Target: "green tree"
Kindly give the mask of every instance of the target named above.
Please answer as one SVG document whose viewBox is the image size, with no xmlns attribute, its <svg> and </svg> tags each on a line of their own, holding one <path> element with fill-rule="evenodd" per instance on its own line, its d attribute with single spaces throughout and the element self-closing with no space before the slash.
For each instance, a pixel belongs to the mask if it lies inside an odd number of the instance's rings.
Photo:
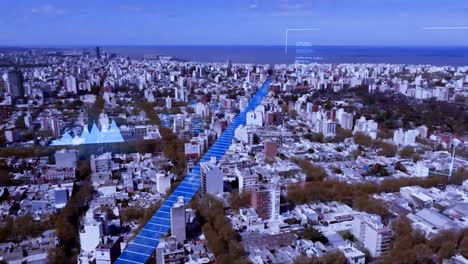
<svg viewBox="0 0 468 264">
<path fill-rule="evenodd" d="M 402 148 L 399 153 L 399 156 L 404 159 L 409 159 L 413 156 L 414 152 L 414 148 L 411 146 L 406 146 Z"/>
<path fill-rule="evenodd" d="M 308 227 L 310 228 L 307 228 L 302 231 L 301 236 L 305 239 L 311 240 L 311 241 L 315 242 L 319 241 L 324 244 L 326 244 L 328 243 L 328 239 L 325 237 L 321 231 L 313 227 Z"/>
<path fill-rule="evenodd" d="M 362 132 L 359 132 L 355 133 L 353 138 L 355 143 L 362 146 L 369 147 L 372 145 L 372 138 L 366 134 Z"/>
<path fill-rule="evenodd" d="M 382 142 L 382 143 L 378 152 L 376 153 L 380 156 L 390 157 L 394 157 L 396 155 L 397 151 L 397 147 L 394 145 L 386 142 Z"/>
<path fill-rule="evenodd" d="M 352 233 L 348 231 L 346 231 L 342 236 L 344 240 L 350 241 L 351 242 L 355 242 L 356 240 L 356 239 Z"/>
<path fill-rule="evenodd" d="M 239 211 L 240 208 L 249 206 L 251 201 L 251 196 L 250 192 L 247 192 L 239 193 L 239 191 L 238 190 L 230 192 L 229 201 L 231 209 L 235 211 Z"/>
<path fill-rule="evenodd" d="M 306 181 L 320 181 L 324 180 L 327 176 L 325 169 L 321 166 L 317 164 L 313 164 L 308 160 L 295 158 L 291 158 L 291 160 L 299 166 L 303 171 L 306 175 Z"/>
</svg>

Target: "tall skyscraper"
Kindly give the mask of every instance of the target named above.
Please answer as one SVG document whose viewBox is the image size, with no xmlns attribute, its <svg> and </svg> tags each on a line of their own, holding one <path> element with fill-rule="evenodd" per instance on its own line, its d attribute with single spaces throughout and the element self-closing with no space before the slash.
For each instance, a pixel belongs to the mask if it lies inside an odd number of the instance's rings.
<svg viewBox="0 0 468 264">
<path fill-rule="evenodd" d="M 96 57 L 99 59 L 101 59 L 101 55 L 100 48 L 98 45 L 96 48 Z"/>
<path fill-rule="evenodd" d="M 11 95 L 12 95 L 13 99 L 19 99 L 24 98 L 25 94 L 24 85 L 23 86 L 24 81 L 23 74 L 21 70 L 15 68 L 15 69 L 9 71 L 7 75 L 8 83 L 8 90 Z"/>
<path fill-rule="evenodd" d="M 218 165 L 215 157 L 211 157 L 213 158 L 209 161 L 203 162 L 199 165 L 201 165 L 201 186 L 200 191 L 202 195 L 209 194 L 215 195 L 219 194 L 223 192 L 223 177 L 224 175 Z"/>
<path fill-rule="evenodd" d="M 227 76 L 231 76 L 233 75 L 232 72 L 232 64 L 231 60 L 228 60 L 227 65 L 227 71 L 226 69 Z"/>
<path fill-rule="evenodd" d="M 251 198 L 251 203 L 252 207 L 256 210 L 257 214 L 264 220 L 273 220 L 278 219 L 280 211 L 280 191 L 277 185 L 268 185 L 266 186 L 260 186 L 255 189 L 252 193 Z"/>
<path fill-rule="evenodd" d="M 185 214 L 185 205 L 184 198 L 185 197 L 181 196 L 177 198 L 171 209 L 171 234 L 178 240 L 176 241 L 183 242 L 186 238 L 186 234 L 185 225 L 186 221 Z"/>
</svg>

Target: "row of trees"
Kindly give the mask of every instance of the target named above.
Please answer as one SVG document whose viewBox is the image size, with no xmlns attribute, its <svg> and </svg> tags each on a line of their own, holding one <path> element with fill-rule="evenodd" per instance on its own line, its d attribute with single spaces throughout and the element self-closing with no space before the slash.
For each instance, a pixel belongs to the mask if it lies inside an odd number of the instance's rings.
<svg viewBox="0 0 468 264">
<path fill-rule="evenodd" d="M 251 200 L 251 193 L 247 191 L 245 191 L 241 193 L 240 194 L 238 190 L 235 190 L 230 192 L 229 199 L 230 208 L 235 211 L 239 211 L 240 207 L 241 208 L 250 206 Z"/>
<path fill-rule="evenodd" d="M 223 203 L 215 198 L 210 196 L 206 196 L 201 200 L 196 199 L 191 203 L 193 208 L 196 209 L 197 215 L 200 218 L 202 226 L 202 231 L 205 236 L 208 243 L 208 248 L 216 255 L 217 262 L 229 264 L 234 263 L 238 264 L 245 263 L 250 263 L 246 260 L 243 245 L 241 244 L 240 237 L 232 228 L 231 224 L 225 216 L 224 212 Z"/>
<path fill-rule="evenodd" d="M 51 250 L 48 257 L 49 263 L 70 263 L 70 261 L 75 262 L 80 249 L 79 232 L 80 218 L 82 214 L 86 212 L 89 203 L 92 199 L 94 189 L 90 182 L 84 182 L 75 193 L 62 210 L 56 220 L 55 225 L 59 242 L 59 246 Z"/>
<path fill-rule="evenodd" d="M 364 115 L 375 120 L 379 123 L 379 127 L 385 129 L 394 129 L 402 127 L 406 129 L 410 129 L 414 126 L 425 125 L 429 128 L 429 131 L 439 130 L 458 134 L 462 134 L 468 130 L 468 122 L 460 122 L 460 120 L 467 120 L 467 116 L 465 102 L 462 98 L 454 102 L 449 103 L 445 102 L 439 102 L 434 99 L 422 101 L 416 101 L 402 95 L 393 95 L 377 92 L 370 94 L 367 85 L 363 85 L 354 89 L 343 90 L 337 93 L 321 92 L 314 93 L 314 98 L 327 98 L 333 100 L 347 100 L 359 101 L 365 106 L 361 108 L 348 108 L 347 111 L 355 111 L 360 115 Z"/>
<path fill-rule="evenodd" d="M 395 233 L 395 239 L 389 253 L 382 259 L 382 263 L 406 263 L 410 264 L 423 263 L 440 263 L 444 259 L 450 258 L 456 254 L 460 254 L 468 258 L 468 229 L 460 230 L 447 230 L 441 231 L 436 235 L 430 239 L 426 239 L 423 233 L 417 230 L 412 229 L 410 222 L 406 217 L 400 217 L 395 223 L 394 221 L 393 229 Z"/>
<path fill-rule="evenodd" d="M 161 122 L 159 118 L 158 114 L 154 108 L 156 105 L 147 101 L 143 101 L 143 100 L 137 104 L 141 110 L 145 111 L 145 112 L 150 124 L 160 126 Z"/>
<path fill-rule="evenodd" d="M 381 184 L 373 183 L 369 183 L 349 184 L 335 180 L 307 182 L 288 186 L 287 193 L 287 198 L 294 203 L 304 203 L 312 201 L 319 201 L 323 202 L 338 201 L 342 202 L 358 210 L 380 215 L 384 218 L 391 217 L 390 213 L 382 201 L 370 198 L 372 194 L 384 192 L 398 192 L 401 187 L 418 185 L 426 188 L 449 184 L 448 178 L 444 176 L 432 176 L 425 178 L 415 178 L 387 179 L 383 180 Z M 462 178 L 467 176 L 458 176 Z"/>
<path fill-rule="evenodd" d="M 0 157 L 13 157 L 22 158 L 35 157 L 48 156 L 52 155 L 55 151 L 55 149 L 51 147 L 30 146 L 32 147 L 20 147 L 0 148 Z"/>
<path fill-rule="evenodd" d="M 177 175 L 182 176 L 185 172 L 186 166 L 186 162 L 184 146 L 184 142 L 177 137 L 170 129 L 164 128 L 160 128 L 160 131 L 162 139 L 161 143 L 162 145 L 162 151 L 165 157 L 171 160 L 173 164 L 172 172 Z"/>
<path fill-rule="evenodd" d="M 341 251 L 336 250 L 327 253 L 319 257 L 317 256 L 308 257 L 306 256 L 301 256 L 297 257 L 294 261 L 294 264 L 346 264 L 347 260 L 345 256 Z"/>
<path fill-rule="evenodd" d="M 303 171 L 306 175 L 306 181 L 320 181 L 324 180 L 327 176 L 327 174 L 325 170 L 322 166 L 313 164 L 308 160 L 292 157 L 291 160 L 292 161 L 298 165 Z"/>
<path fill-rule="evenodd" d="M 381 156 L 389 157 L 393 157 L 396 156 L 398 149 L 395 145 L 381 140 L 374 140 L 368 135 L 362 132 L 357 132 L 353 137 L 355 143 L 361 146 L 367 147 L 369 148 L 371 147 L 377 150 L 377 154 Z"/>
<path fill-rule="evenodd" d="M 87 112 L 89 121 L 91 123 L 98 120 L 99 119 L 99 115 L 102 113 L 105 108 L 105 102 L 102 96 L 98 95 L 97 94 L 95 102 L 89 107 Z"/>
<path fill-rule="evenodd" d="M 33 238 L 41 235 L 45 231 L 54 227 L 54 216 L 47 217 L 43 217 L 43 221 L 34 221 L 33 217 L 29 214 L 25 215 L 16 217 L 8 216 L 2 219 L 2 223 L 0 229 L 0 242 L 6 242 L 10 241 L 18 243 L 28 238 Z"/>
</svg>

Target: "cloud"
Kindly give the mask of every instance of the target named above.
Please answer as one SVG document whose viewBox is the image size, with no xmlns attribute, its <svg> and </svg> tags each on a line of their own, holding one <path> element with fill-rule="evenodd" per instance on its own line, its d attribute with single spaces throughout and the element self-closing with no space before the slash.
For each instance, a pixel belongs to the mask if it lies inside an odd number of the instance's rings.
<svg viewBox="0 0 468 264">
<path fill-rule="evenodd" d="M 134 13 L 138 13 L 138 15 L 150 15 L 153 17 L 162 17 L 175 18 L 180 17 L 178 13 L 174 11 L 167 10 L 163 12 L 153 7 L 144 7 L 133 5 L 121 5 L 117 7 L 122 11 L 127 13 L 128 14 Z"/>
<path fill-rule="evenodd" d="M 65 13 L 65 10 L 60 8 L 55 7 L 54 5 L 48 4 L 40 7 L 36 7 L 31 9 L 31 13 L 39 15 L 57 15 L 57 16 L 66 14 Z"/>
<path fill-rule="evenodd" d="M 317 15 L 316 11 L 314 10 L 310 0 L 309 1 L 301 0 L 280 0 L 276 1 L 273 1 L 271 5 L 261 10 L 258 8 L 257 4 L 253 4 L 249 6 L 250 9 L 256 11 L 248 15 L 252 15 L 262 17 L 266 17 L 277 18 L 286 17 L 290 18 L 299 17 L 308 17 Z"/>
<path fill-rule="evenodd" d="M 248 6 L 250 7 L 247 8 L 252 9 L 257 9 L 258 8 L 257 4 L 254 3 Z"/>
<path fill-rule="evenodd" d="M 312 8 L 311 1 L 295 0 L 280 0 L 278 5 L 275 10 L 279 13 L 289 14 L 300 13 L 304 13 L 311 12 Z"/>
</svg>

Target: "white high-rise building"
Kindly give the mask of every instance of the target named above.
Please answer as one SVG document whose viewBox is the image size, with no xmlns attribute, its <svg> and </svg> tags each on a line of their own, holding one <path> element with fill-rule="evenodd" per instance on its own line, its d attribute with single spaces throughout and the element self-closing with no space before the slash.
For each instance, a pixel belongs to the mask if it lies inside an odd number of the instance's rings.
<svg viewBox="0 0 468 264">
<path fill-rule="evenodd" d="M 173 90 L 175 90 L 175 101 L 179 102 L 184 101 L 186 101 L 186 92 L 184 87 L 177 87 Z"/>
<path fill-rule="evenodd" d="M 368 135 L 373 139 L 376 139 L 377 137 L 378 124 L 373 120 L 365 120 L 367 119 L 363 116 L 361 116 L 361 118 L 357 120 L 356 119 L 356 123 L 354 127 L 353 133 L 360 132 L 366 133 Z"/>
<path fill-rule="evenodd" d="M 389 251 L 391 244 L 392 235 L 392 231 L 381 223 L 380 217 L 374 215 L 370 215 L 362 213 L 359 214 L 354 216 L 353 224 L 351 232 L 364 246 L 369 252 L 372 257 L 378 257 L 384 254 Z"/>
<path fill-rule="evenodd" d="M 394 131 L 393 139 L 393 142 L 398 145 L 402 145 L 404 140 L 404 134 L 405 134 L 403 130 L 403 129 L 400 128 Z"/>
<path fill-rule="evenodd" d="M 158 174 L 156 177 L 156 189 L 159 194 L 166 194 L 167 191 L 170 187 L 170 183 L 171 177 L 164 174 Z"/>
<path fill-rule="evenodd" d="M 417 137 L 419 133 L 418 130 L 417 130 L 412 129 L 405 132 L 403 145 L 414 145 Z"/>
<path fill-rule="evenodd" d="M 176 133 L 185 128 L 185 116 L 181 114 L 178 114 L 174 116 L 173 121 L 173 132 Z"/>
<path fill-rule="evenodd" d="M 171 109 L 172 107 L 172 98 L 168 96 L 165 100 L 166 106 L 167 109 Z"/>
<path fill-rule="evenodd" d="M 223 192 L 223 182 L 224 174 L 217 163 L 216 158 L 212 157 L 210 161 L 202 162 L 200 163 L 201 181 L 201 186 L 200 191 L 202 195 L 207 194 L 217 195 Z"/>
<path fill-rule="evenodd" d="M 345 112 L 342 108 L 341 108 L 337 110 L 336 117 L 341 127 L 348 130 L 352 130 L 353 128 L 353 115 L 354 114 Z"/>
<path fill-rule="evenodd" d="M 171 214 L 171 234 L 178 240 L 176 241 L 182 242 L 187 239 L 186 238 L 186 232 L 185 225 L 186 221 L 185 208 L 184 196 L 179 196 L 173 205 L 171 209 L 170 216 Z"/>
<path fill-rule="evenodd" d="M 196 114 L 202 117 L 208 116 L 210 112 L 208 105 L 200 102 L 198 102 L 195 106 L 195 114 Z"/>
<path fill-rule="evenodd" d="M 419 136 L 423 138 L 427 138 L 428 134 L 428 127 L 424 125 L 417 127 L 418 133 Z"/>
<path fill-rule="evenodd" d="M 405 146 L 410 145 L 414 145 L 415 143 L 416 137 L 418 136 L 419 132 L 418 130 L 414 130 L 402 131 L 404 130 L 400 128 L 400 129 L 394 131 L 394 135 L 393 140 L 395 144 Z"/>
<path fill-rule="evenodd" d="M 70 77 L 66 77 L 65 80 L 67 91 L 68 92 L 75 94 L 77 93 L 77 89 L 76 78 L 72 76 L 68 76 Z"/>
<path fill-rule="evenodd" d="M 331 120 L 326 120 L 320 119 L 315 122 L 314 127 L 315 132 L 320 133 L 321 133 L 325 136 L 334 136 L 336 132 L 336 122 L 335 122 Z"/>
<path fill-rule="evenodd" d="M 103 111 L 99 116 L 99 124 L 101 128 L 101 131 L 107 131 L 109 129 L 110 125 L 110 121 L 108 116 Z"/>
<path fill-rule="evenodd" d="M 247 112 L 246 117 L 246 125 L 258 126 L 262 126 L 263 124 L 263 116 L 261 112 L 256 110 L 257 111 L 251 111 Z"/>
</svg>

